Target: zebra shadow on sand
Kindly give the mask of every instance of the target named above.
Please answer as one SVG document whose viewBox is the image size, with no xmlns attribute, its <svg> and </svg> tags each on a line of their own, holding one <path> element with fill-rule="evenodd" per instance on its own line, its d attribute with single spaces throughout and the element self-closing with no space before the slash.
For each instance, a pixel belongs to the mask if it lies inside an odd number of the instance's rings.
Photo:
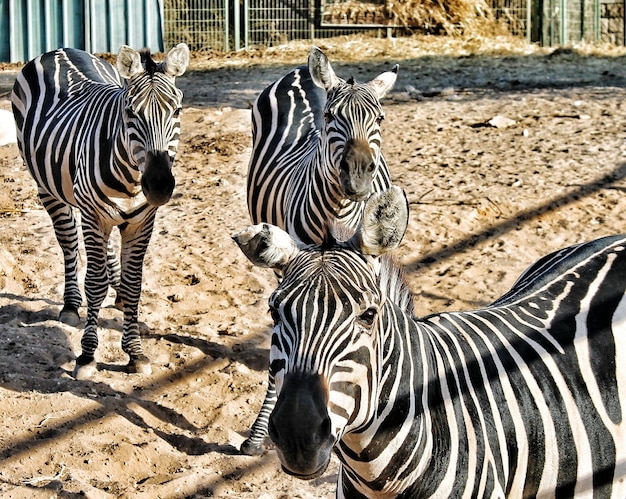
<svg viewBox="0 0 626 499">
<path fill-rule="evenodd" d="M 204 354 L 178 368 L 155 373 L 144 380 L 137 379 L 137 384 L 131 392 L 114 388 L 110 378 L 104 381 L 73 379 L 70 365 L 74 360 L 71 335 L 79 337 L 83 319 L 72 334 L 67 326 L 56 321 L 61 304 L 49 299 L 29 298 L 9 293 L 0 293 L 0 298 L 12 303 L 0 308 L 0 321 L 5 331 L 5 341 L 0 347 L 0 361 L 3 365 L 0 375 L 0 401 L 4 390 L 26 394 L 51 394 L 66 393 L 97 403 L 67 411 L 67 416 L 60 417 L 41 414 L 42 421 L 34 428 L 30 438 L 4 438 L 0 456 L 0 469 L 8 463 L 41 451 L 51 440 L 88 427 L 112 416 L 121 416 L 134 426 L 155 435 L 179 452 L 188 456 L 199 456 L 210 453 L 235 456 L 240 454 L 238 448 L 229 444 L 213 442 L 203 436 L 205 429 L 193 423 L 180 412 L 155 401 L 157 392 L 167 391 L 168 387 L 197 378 L 200 374 L 223 366 L 223 360 L 244 365 L 255 370 L 262 369 L 269 354 L 267 350 L 258 346 L 261 341 L 254 338 L 241 344 L 237 351 L 224 345 L 200 338 L 176 334 L 159 335 L 154 333 L 145 333 L 147 326 L 139 322 L 145 340 L 165 341 L 199 349 Z M 270 454 L 257 459 L 247 459 L 242 474 L 254 473 L 254 469 L 277 465 Z M 119 321 L 101 318 L 102 331 L 113 330 L 121 335 L 123 324 Z M 99 362 L 98 369 L 115 374 L 124 372 L 124 365 Z M 211 491 L 218 479 L 203 480 L 202 490 Z M 17 358 L 22 365 L 20 369 L 11 370 L 8 356 L 14 364 Z M 41 302 L 42 306 L 39 311 L 32 311 L 31 301 Z M 159 421 L 156 425 L 150 419 Z"/>
<path fill-rule="evenodd" d="M 422 272 L 437 261 L 449 259 L 454 255 L 474 246 L 483 241 L 503 235 L 514 230 L 521 224 L 527 223 L 540 217 L 545 214 L 565 207 L 602 190 L 614 190 L 626 193 L 626 185 L 616 185 L 626 178 L 626 163 L 621 163 L 613 170 L 585 184 L 570 184 L 573 189 L 561 197 L 550 199 L 546 202 L 520 212 L 499 222 L 490 226 L 482 231 L 470 234 L 465 238 L 456 241 L 439 251 L 428 253 L 405 263 L 404 267 L 407 273 Z M 410 201 L 410 206 L 418 206 L 420 201 Z M 480 302 L 478 306 L 486 304 Z"/>
<path fill-rule="evenodd" d="M 147 384 L 140 384 L 136 392 L 129 394 L 113 388 L 105 382 L 72 379 L 72 370 L 62 366 L 75 360 L 66 325 L 58 323 L 56 309 L 62 305 L 46 299 L 45 301 L 56 308 L 47 308 L 34 312 L 16 304 L 0 307 L 0 318 L 14 317 L 6 327 L 11 329 L 10 338 L 0 350 L 0 357 L 10 355 L 19 357 L 23 364 L 30 364 L 29 376 L 10 372 L 5 367 L 0 377 L 0 387 L 11 391 L 32 392 L 47 394 L 67 392 L 80 397 L 95 398 L 105 406 L 94 412 L 92 417 L 81 416 L 82 419 L 98 419 L 113 411 L 124 416 L 132 423 L 146 429 L 151 428 L 132 410 L 128 410 L 131 403 L 136 403 L 156 418 L 186 431 L 200 430 L 179 413 L 160 404 L 146 400 L 145 395 L 192 376 L 216 360 L 210 354 L 226 357 L 229 351 L 226 347 L 197 339 L 192 340 L 193 346 L 200 348 L 209 355 L 198 361 L 190 363 L 174 373 L 169 372 L 163 376 L 149 376 Z M 161 436 L 180 451 L 191 455 L 217 451 L 227 454 L 238 454 L 234 447 L 207 443 L 200 439 L 195 442 L 187 438 L 179 438 L 175 435 L 167 435 L 161 432 Z M 98 362 L 98 370 L 125 373 L 124 365 L 104 362 Z M 101 320 L 103 330 L 116 330 L 121 334 L 122 324 L 114 320 Z M 242 352 L 241 356 L 230 351 L 232 361 L 245 363 L 244 358 L 253 357 L 253 352 Z M 28 441 L 0 452 L 0 456 L 13 454 L 18 448 L 29 448 Z M 1 293 L 0 297 L 19 302 L 25 298 Z M 45 337 L 45 346 L 41 349 L 32 343 L 39 343 Z M 71 423 L 63 423 L 64 431 L 71 428 Z M 171 335 L 157 338 L 175 341 Z M 46 432 L 53 434 L 59 430 L 51 429 Z M 156 338 L 155 333 L 144 337 Z"/>
</svg>

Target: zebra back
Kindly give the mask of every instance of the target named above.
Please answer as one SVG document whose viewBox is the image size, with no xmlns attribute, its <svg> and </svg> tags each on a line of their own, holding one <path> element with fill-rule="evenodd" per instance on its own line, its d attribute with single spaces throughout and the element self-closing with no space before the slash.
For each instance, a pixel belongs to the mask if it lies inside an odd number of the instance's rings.
<svg viewBox="0 0 626 499">
<path fill-rule="evenodd" d="M 533 497 L 558 493 L 566 497 L 580 497 L 593 492 L 596 497 L 620 497 L 624 495 L 623 480 L 626 474 L 626 444 L 624 418 L 626 399 L 626 365 L 619 363 L 626 353 L 626 237 L 612 236 L 558 251 L 541 259 L 527 270 L 508 293 L 485 309 L 456 313 L 436 314 L 415 322 L 417 342 L 411 347 L 424 370 L 428 396 L 423 412 L 429 415 L 433 454 L 446 456 L 447 465 L 439 471 L 430 460 L 413 455 L 414 469 L 427 468 L 429 481 L 418 480 L 411 488 L 417 497 L 442 494 L 482 496 Z M 419 393 L 424 393 L 424 387 L 416 387 Z"/>
</svg>

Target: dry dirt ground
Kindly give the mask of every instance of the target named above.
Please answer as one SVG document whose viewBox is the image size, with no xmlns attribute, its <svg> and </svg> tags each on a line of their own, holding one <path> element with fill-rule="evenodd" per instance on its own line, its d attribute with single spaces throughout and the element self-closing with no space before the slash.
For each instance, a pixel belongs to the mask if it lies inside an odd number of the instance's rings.
<svg viewBox="0 0 626 499">
<path fill-rule="evenodd" d="M 145 349 L 153 363 L 153 375 L 128 375 L 122 370 L 126 360 L 120 348 L 121 314 L 108 299 L 101 315 L 101 343 L 97 355 L 100 369 L 91 381 L 76 381 L 71 374 L 82 330 L 56 322 L 62 293 L 62 260 L 47 216 L 38 203 L 34 184 L 24 169 L 16 145 L 0 146 L 0 497 L 180 498 L 184 497 L 263 498 L 334 498 L 336 460 L 323 477 L 311 482 L 298 481 L 281 472 L 274 450 L 260 457 L 239 456 L 238 449 L 259 408 L 266 386 L 269 318 L 265 302 L 275 283 L 272 272 L 251 267 L 229 236 L 248 225 L 244 185 L 250 148 L 250 104 L 263 87 L 306 59 L 309 45 L 294 44 L 242 54 L 195 54 L 189 71 L 178 80 L 185 94 L 181 148 L 175 165 L 177 184 L 173 200 L 161 209 L 146 260 L 140 313 Z M 580 47 L 553 51 L 500 40 L 453 40 L 422 37 L 396 40 L 355 38 L 318 41 L 340 76 L 366 80 L 400 63 L 398 82 L 386 100 L 383 145 L 395 182 L 406 189 L 411 205 L 411 221 L 405 240 L 395 254 L 407 270 L 419 314 L 484 306 L 508 289 L 522 270 L 541 256 L 558 248 L 626 230 L 626 51 L 608 47 Z M 6 109 L 16 66 L 0 71 L 0 108 Z M 500 115 L 511 122 L 490 121 Z"/>
</svg>

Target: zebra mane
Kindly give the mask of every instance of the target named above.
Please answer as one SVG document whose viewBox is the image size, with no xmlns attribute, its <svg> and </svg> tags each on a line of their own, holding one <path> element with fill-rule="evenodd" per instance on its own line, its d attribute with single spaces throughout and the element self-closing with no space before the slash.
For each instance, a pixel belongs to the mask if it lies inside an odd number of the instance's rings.
<svg viewBox="0 0 626 499">
<path fill-rule="evenodd" d="M 378 284 L 385 293 L 388 299 L 411 317 L 414 317 L 414 305 L 412 292 L 406 278 L 406 274 L 404 269 L 390 253 L 384 253 L 380 259 L 381 264 L 378 279 Z M 326 228 L 324 232 L 324 239 L 320 246 L 321 251 L 325 251 L 337 246 L 339 241 L 346 241 L 354 234 L 354 230 L 347 226 L 336 221 L 326 222 Z"/>
<path fill-rule="evenodd" d="M 152 77 L 159 68 L 159 66 L 152 58 L 150 50 L 151 49 L 145 48 L 140 51 L 141 56 L 141 60 L 146 72 Z"/>
<path fill-rule="evenodd" d="M 396 260 L 391 254 L 387 253 L 381 256 L 381 267 L 378 278 L 379 285 L 385 292 L 389 300 L 400 308 L 404 312 L 413 318 L 414 316 L 414 308 L 413 295 L 407 280 L 405 270 Z"/>
</svg>

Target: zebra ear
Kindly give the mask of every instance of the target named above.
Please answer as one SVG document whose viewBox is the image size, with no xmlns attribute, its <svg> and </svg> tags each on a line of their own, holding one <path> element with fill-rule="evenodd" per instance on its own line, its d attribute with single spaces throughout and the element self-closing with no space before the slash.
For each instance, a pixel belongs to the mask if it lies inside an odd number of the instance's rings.
<svg viewBox="0 0 626 499">
<path fill-rule="evenodd" d="M 313 82 L 318 86 L 325 89 L 327 92 L 339 83 L 340 79 L 336 75 L 330 64 L 328 59 L 320 49 L 316 47 L 312 47 L 309 54 L 308 63 L 309 69 Z"/>
<path fill-rule="evenodd" d="M 402 189 L 395 185 L 385 191 L 373 194 L 366 202 L 361 223 L 355 234 L 347 243 L 353 247 L 360 249 L 363 253 L 375 256 L 379 256 L 397 247 L 403 239 L 408 225 L 409 207 L 406 195 Z"/>
<path fill-rule="evenodd" d="M 172 77 L 182 76 L 187 68 L 190 61 L 190 54 L 188 46 L 184 43 L 180 43 L 169 51 L 163 63 L 163 69 L 165 74 Z"/>
<path fill-rule="evenodd" d="M 141 56 L 139 52 L 126 45 L 122 45 L 118 53 L 116 64 L 118 72 L 123 78 L 128 79 L 144 70 L 141 61 Z"/>
<path fill-rule="evenodd" d="M 375 90 L 379 99 L 382 99 L 393 86 L 395 83 L 397 78 L 397 74 L 399 66 L 395 64 L 391 71 L 388 71 L 381 74 L 374 79 L 367 83 L 370 86 Z"/>
<path fill-rule="evenodd" d="M 233 235 L 232 238 L 238 245 L 247 258 L 255 265 L 262 267 L 267 267 L 279 270 L 283 268 L 300 251 L 297 243 L 284 231 L 276 226 L 265 223 L 255 225 L 251 226 L 244 230 Z"/>
</svg>

